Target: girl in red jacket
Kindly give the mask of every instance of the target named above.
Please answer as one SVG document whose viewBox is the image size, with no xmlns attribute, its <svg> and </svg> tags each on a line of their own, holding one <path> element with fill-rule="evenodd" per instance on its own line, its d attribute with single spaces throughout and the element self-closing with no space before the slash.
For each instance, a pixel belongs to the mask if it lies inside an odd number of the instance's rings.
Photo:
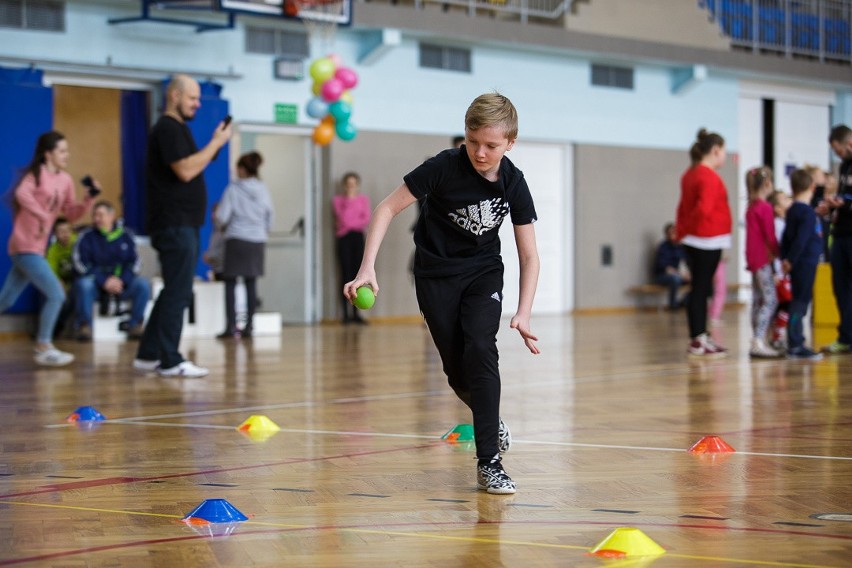
<svg viewBox="0 0 852 568">
<path fill-rule="evenodd" d="M 691 341 L 687 350 L 690 356 L 704 358 L 718 358 L 726 356 L 727 350 L 715 344 L 707 332 L 707 301 L 712 292 L 713 277 L 723 251 L 731 246 L 731 215 L 725 186 L 717 171 L 725 162 L 726 156 L 724 139 L 718 134 L 701 129 L 690 151 L 691 165 L 681 178 L 681 196 L 676 215 L 677 238 L 684 246 L 687 261 L 692 277 L 692 288 L 687 305 L 687 314 Z"/>
</svg>

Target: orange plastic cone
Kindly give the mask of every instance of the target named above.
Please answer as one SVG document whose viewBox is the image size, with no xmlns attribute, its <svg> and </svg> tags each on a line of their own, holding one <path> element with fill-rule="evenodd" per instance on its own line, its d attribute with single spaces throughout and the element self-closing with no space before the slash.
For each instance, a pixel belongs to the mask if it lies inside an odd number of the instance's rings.
<svg viewBox="0 0 852 568">
<path fill-rule="evenodd" d="M 687 451 L 694 454 L 719 453 L 734 453 L 735 449 L 725 442 L 721 437 L 712 435 L 710 436 L 704 436 Z"/>
</svg>

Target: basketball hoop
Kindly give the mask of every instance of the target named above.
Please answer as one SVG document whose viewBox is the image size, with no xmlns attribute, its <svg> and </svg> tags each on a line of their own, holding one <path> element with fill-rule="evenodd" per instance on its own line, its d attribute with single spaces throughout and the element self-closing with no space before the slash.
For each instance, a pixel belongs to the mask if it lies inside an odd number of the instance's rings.
<svg viewBox="0 0 852 568">
<path fill-rule="evenodd" d="M 319 42 L 320 47 L 323 51 L 333 44 L 337 27 L 340 23 L 348 21 L 349 16 L 347 12 L 348 4 L 345 0 L 285 0 L 284 7 L 285 13 L 289 16 L 298 17 L 305 25 L 311 38 Z"/>
</svg>

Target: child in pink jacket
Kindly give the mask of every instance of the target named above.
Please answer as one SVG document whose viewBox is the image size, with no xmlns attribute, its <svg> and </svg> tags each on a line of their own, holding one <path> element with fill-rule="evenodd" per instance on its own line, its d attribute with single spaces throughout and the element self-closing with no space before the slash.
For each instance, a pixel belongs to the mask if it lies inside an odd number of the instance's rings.
<svg viewBox="0 0 852 568">
<path fill-rule="evenodd" d="M 95 197 L 100 191 L 98 184 L 93 181 L 88 194 L 81 203 L 76 200 L 74 182 L 65 170 L 69 156 L 67 140 L 60 132 L 52 131 L 39 136 L 32 161 L 26 166 L 23 176 L 15 188 L 13 202 L 14 215 L 12 233 L 8 242 L 8 253 L 13 264 L 0 291 L 0 313 L 11 307 L 28 284 L 32 283 L 46 298 L 40 312 L 34 359 L 37 364 L 49 366 L 62 366 L 74 361 L 74 355 L 58 350 L 52 343 L 53 329 L 66 296 L 63 287 L 44 257 L 55 219 L 61 214 L 73 222 L 89 210 Z"/>
<path fill-rule="evenodd" d="M 777 357 L 781 354 L 767 344 L 767 333 L 774 314 L 778 306 L 773 261 L 779 254 L 779 247 L 775 232 L 774 213 L 772 205 L 768 203 L 767 198 L 774 190 L 772 170 L 767 167 L 756 167 L 749 170 L 745 176 L 749 202 L 745 217 L 746 225 L 746 267 L 752 274 L 752 285 L 753 297 L 751 313 L 753 336 L 751 343 L 750 356 L 758 358 Z"/>
</svg>

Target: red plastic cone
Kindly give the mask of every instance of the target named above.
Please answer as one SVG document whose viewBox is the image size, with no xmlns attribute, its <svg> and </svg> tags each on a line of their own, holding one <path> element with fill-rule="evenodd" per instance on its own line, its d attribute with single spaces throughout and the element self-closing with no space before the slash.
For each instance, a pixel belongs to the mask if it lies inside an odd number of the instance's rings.
<svg viewBox="0 0 852 568">
<path fill-rule="evenodd" d="M 694 454 L 719 453 L 734 453 L 735 449 L 725 442 L 721 437 L 712 435 L 710 436 L 704 436 L 687 451 Z"/>
</svg>

